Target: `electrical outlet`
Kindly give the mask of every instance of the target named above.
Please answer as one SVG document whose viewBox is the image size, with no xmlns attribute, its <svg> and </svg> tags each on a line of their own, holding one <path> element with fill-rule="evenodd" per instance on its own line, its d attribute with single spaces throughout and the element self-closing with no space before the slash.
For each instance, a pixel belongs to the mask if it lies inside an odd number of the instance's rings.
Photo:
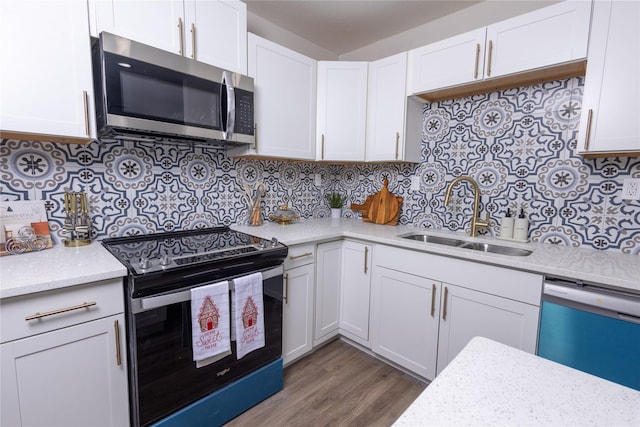
<svg viewBox="0 0 640 427">
<path fill-rule="evenodd" d="M 623 179 L 622 200 L 640 200 L 640 179 Z"/>
<path fill-rule="evenodd" d="M 320 185 L 321 187 L 321 174 L 317 173 L 316 173 L 314 177 L 314 185 L 319 187 Z"/>
<path fill-rule="evenodd" d="M 419 191 L 420 189 L 420 177 L 418 176 L 412 176 L 411 179 L 411 188 L 410 186 L 411 191 Z"/>
</svg>

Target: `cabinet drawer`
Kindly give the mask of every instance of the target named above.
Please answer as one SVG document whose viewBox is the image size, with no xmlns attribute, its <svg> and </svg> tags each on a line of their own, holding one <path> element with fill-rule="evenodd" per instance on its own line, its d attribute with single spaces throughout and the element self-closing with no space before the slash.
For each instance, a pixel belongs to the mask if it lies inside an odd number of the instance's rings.
<svg viewBox="0 0 640 427">
<path fill-rule="evenodd" d="M 0 303 L 0 317 L 1 323 L 0 330 L 1 343 L 47 332 L 124 312 L 123 280 L 118 278 L 50 291 L 4 299 Z"/>
<path fill-rule="evenodd" d="M 289 249 L 288 255 L 284 263 L 284 269 L 286 270 L 300 266 L 309 264 L 315 262 L 315 244 L 302 244 L 300 245 L 290 246 Z"/>
</svg>

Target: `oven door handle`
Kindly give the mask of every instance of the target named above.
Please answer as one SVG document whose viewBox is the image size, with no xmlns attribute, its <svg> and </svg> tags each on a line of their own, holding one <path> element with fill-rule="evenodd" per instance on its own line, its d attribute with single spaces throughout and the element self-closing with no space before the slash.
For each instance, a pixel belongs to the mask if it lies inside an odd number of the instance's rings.
<svg viewBox="0 0 640 427">
<path fill-rule="evenodd" d="M 134 312 L 143 311 L 162 307 L 191 300 L 191 290 L 189 289 L 183 291 L 162 295 L 138 299 L 133 301 L 133 305 L 139 307 L 139 311 L 134 309 Z M 284 269 L 282 265 L 275 268 L 263 271 L 261 271 L 263 279 L 263 281 L 279 275 L 283 275 Z M 225 279 L 229 281 L 229 289 L 234 290 L 233 279 Z M 209 283 L 204 283 L 203 286 L 207 284 Z"/>
</svg>

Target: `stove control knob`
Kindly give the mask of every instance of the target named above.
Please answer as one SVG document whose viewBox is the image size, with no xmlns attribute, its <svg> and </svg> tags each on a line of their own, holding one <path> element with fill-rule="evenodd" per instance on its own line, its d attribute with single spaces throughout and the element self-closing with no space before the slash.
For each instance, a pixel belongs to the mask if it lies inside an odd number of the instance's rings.
<svg viewBox="0 0 640 427">
<path fill-rule="evenodd" d="M 279 242 L 278 242 L 277 238 L 273 237 L 271 240 L 271 247 L 275 247 L 277 246 Z"/>
<path fill-rule="evenodd" d="M 265 241 L 261 241 L 258 243 L 258 247 L 261 249 L 264 249 L 266 246 L 264 242 Z"/>
<path fill-rule="evenodd" d="M 172 260 L 170 256 L 169 258 L 169 255 L 163 255 L 160 259 L 160 265 L 165 267 L 171 264 Z"/>
<path fill-rule="evenodd" d="M 141 257 L 139 263 L 139 267 L 144 270 L 145 269 L 147 269 L 151 267 L 151 261 L 147 258 Z"/>
</svg>

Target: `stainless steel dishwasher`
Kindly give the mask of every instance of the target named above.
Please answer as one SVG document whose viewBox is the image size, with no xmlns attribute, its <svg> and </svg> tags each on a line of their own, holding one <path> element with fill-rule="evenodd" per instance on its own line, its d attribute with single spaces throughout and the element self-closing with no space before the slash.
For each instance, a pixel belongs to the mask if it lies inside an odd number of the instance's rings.
<svg viewBox="0 0 640 427">
<path fill-rule="evenodd" d="M 544 283 L 537 355 L 640 391 L 640 295 L 616 291 L 592 285 L 551 278 L 546 278 Z"/>
</svg>

